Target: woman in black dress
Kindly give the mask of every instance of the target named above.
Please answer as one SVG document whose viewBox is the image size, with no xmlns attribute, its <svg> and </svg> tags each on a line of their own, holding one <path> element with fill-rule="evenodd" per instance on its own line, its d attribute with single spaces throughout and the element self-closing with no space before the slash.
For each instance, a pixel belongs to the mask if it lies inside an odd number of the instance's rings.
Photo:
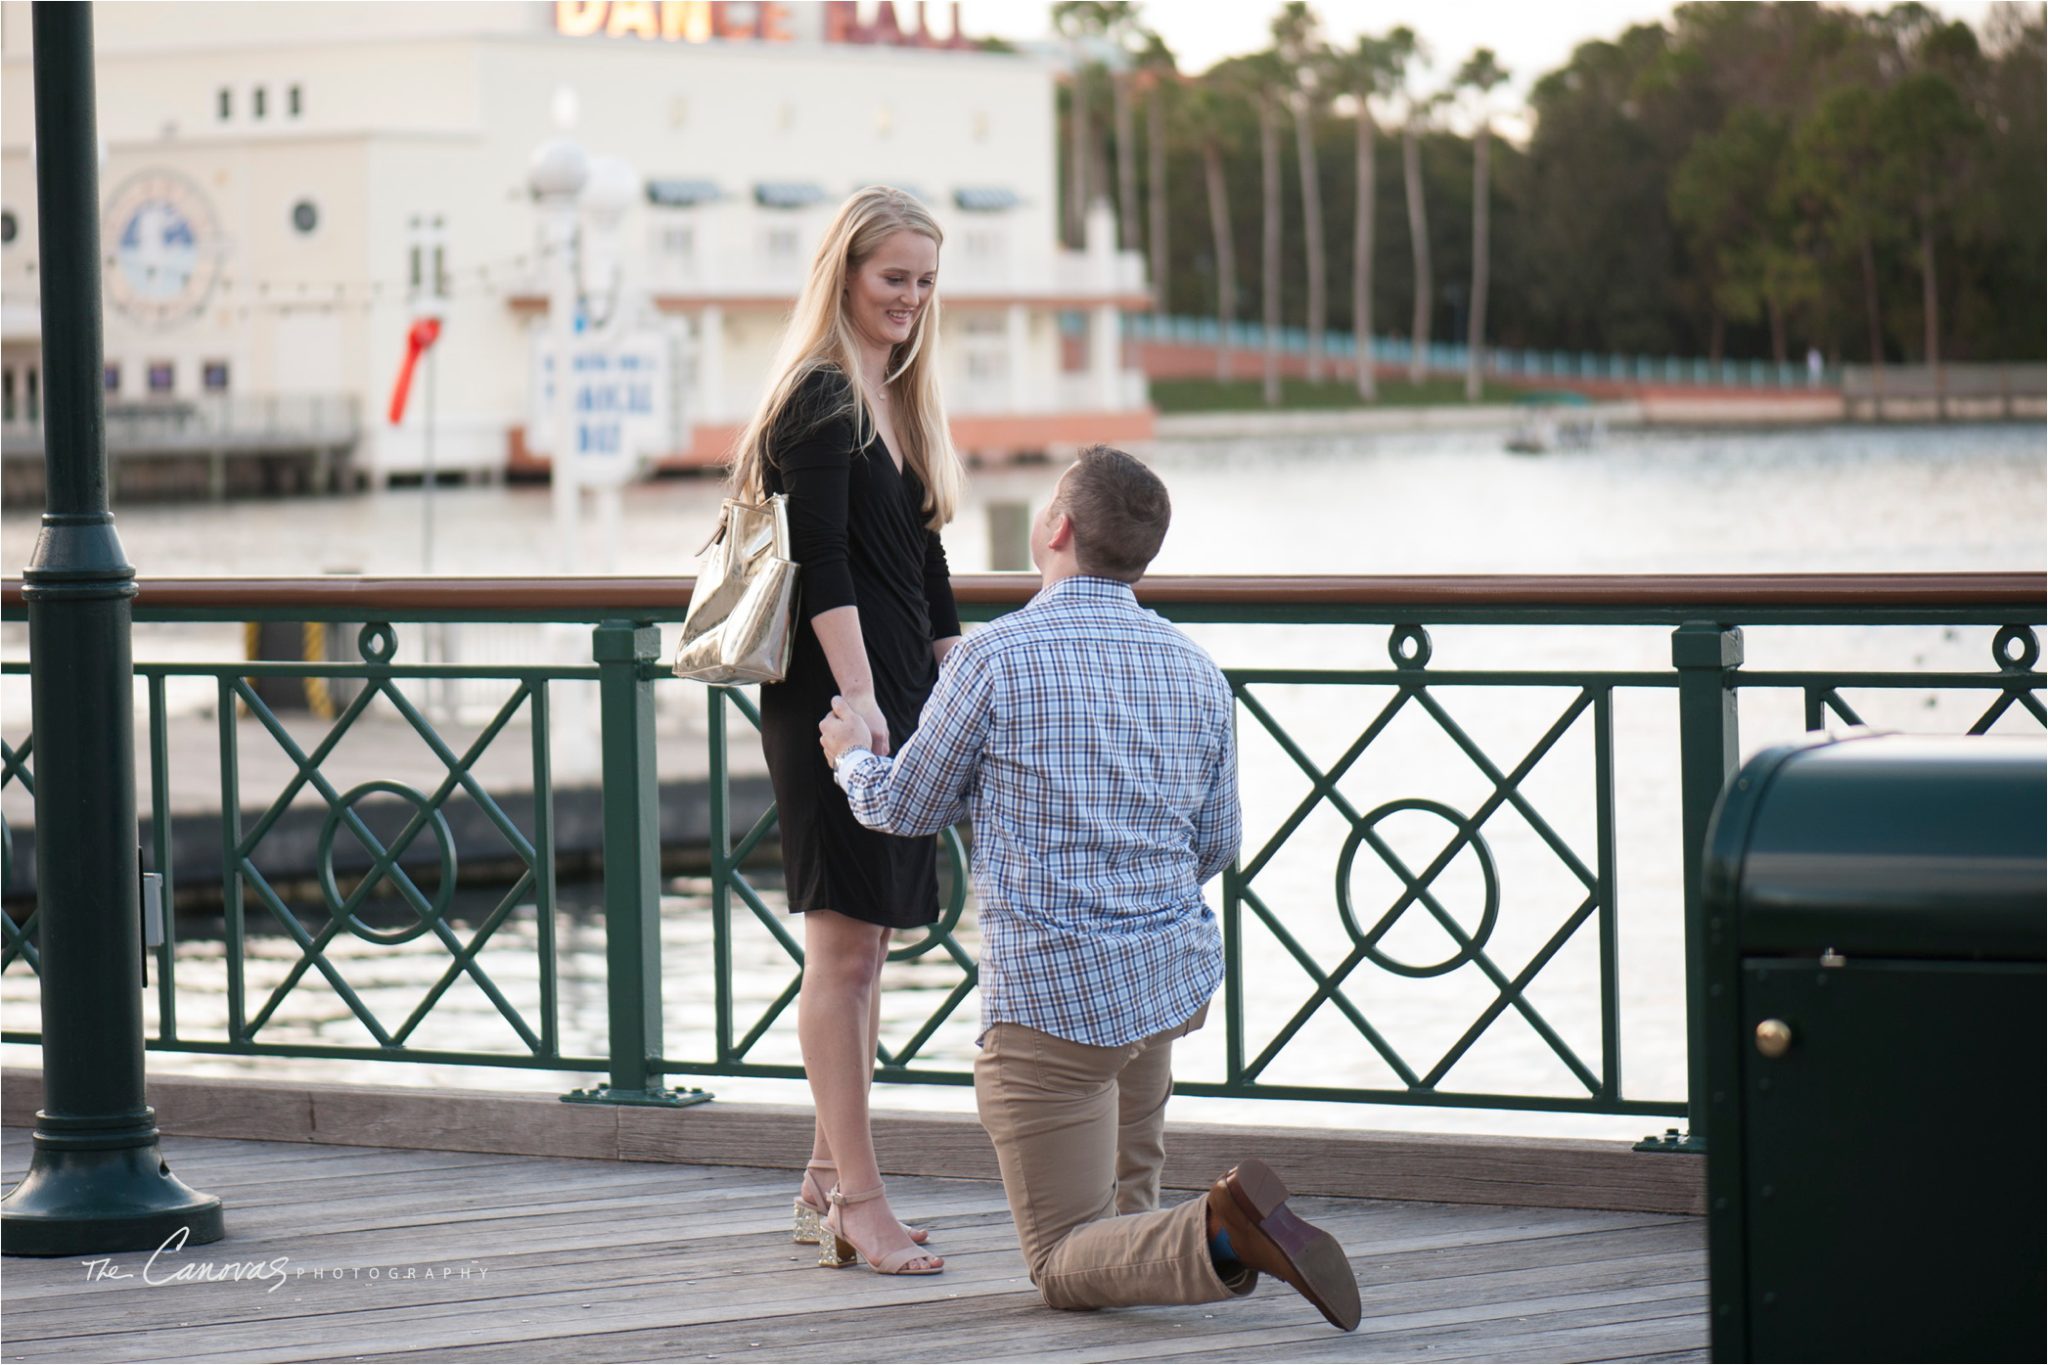
<svg viewBox="0 0 2048 1365">
<path fill-rule="evenodd" d="M 936 841 L 876 834 L 858 825 L 819 748 L 818 725 L 838 693 L 866 720 L 879 754 L 908 740 L 959 628 L 939 532 L 958 504 L 963 479 L 939 401 L 936 374 L 938 227 L 923 207 L 901 191 L 870 187 L 843 204 L 818 251 L 777 358 L 770 390 L 738 442 L 735 477 L 744 497 L 785 492 L 800 583 L 800 625 L 787 678 L 761 692 L 762 741 L 775 794 L 790 909 L 804 916 L 805 967 L 798 1005 L 799 1037 L 817 1114 L 814 1150 L 795 1207 L 797 1239 L 823 1242 L 822 1264 L 840 1264 L 832 1250 L 843 1239 L 880 1273 L 935 1274 L 942 1260 L 919 1249 L 924 1232 L 898 1223 L 884 1195 L 869 1126 L 868 1098 L 879 1033 L 879 977 L 893 930 L 930 924 L 937 918 Z"/>
</svg>

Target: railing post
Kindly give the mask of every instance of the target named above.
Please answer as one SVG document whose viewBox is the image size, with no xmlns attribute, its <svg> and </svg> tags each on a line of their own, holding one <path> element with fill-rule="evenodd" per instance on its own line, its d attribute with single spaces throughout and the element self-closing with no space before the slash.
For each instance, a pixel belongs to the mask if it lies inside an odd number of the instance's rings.
<svg viewBox="0 0 2048 1365">
<path fill-rule="evenodd" d="M 730 803 L 731 799 L 725 688 L 707 689 L 708 831 L 711 858 L 714 991 L 714 1038 L 716 1058 L 722 1066 L 733 1060 L 733 1011 L 730 931 L 731 885 L 733 870 Z"/>
<path fill-rule="evenodd" d="M 35 1119 L 30 1169 L 0 1207 L 0 1249 L 8 1254 L 49 1256 L 155 1248 L 184 1230 L 186 1245 L 217 1241 L 224 1233 L 221 1203 L 172 1177 L 145 1094 L 131 638 L 135 576 L 112 523 L 105 447 L 97 146 L 91 5 L 39 3 L 32 10 L 34 99 L 42 265 L 46 514 L 24 578 L 38 779 L 36 784 L 44 1095 Z"/>
<path fill-rule="evenodd" d="M 1745 659 L 1740 628 L 1708 622 L 1687 622 L 1672 633 L 1672 658 L 1679 677 L 1680 773 L 1687 1036 L 1688 1132 L 1682 1137 L 1672 1133 L 1639 1144 L 1639 1150 L 1704 1151 L 1708 1089 L 1707 932 L 1701 881 L 1707 831 L 1720 792 L 1738 765 L 1738 711 L 1733 676 Z"/>
<path fill-rule="evenodd" d="M 593 654 L 599 671 L 602 777 L 604 910 L 607 965 L 610 1083 L 562 1096 L 565 1101 L 676 1106 L 708 1100 L 704 1092 L 662 1088 L 657 1064 L 663 1045 L 661 981 L 659 800 L 651 670 L 660 652 L 660 628 L 644 622 L 606 621 L 594 630 Z"/>
</svg>

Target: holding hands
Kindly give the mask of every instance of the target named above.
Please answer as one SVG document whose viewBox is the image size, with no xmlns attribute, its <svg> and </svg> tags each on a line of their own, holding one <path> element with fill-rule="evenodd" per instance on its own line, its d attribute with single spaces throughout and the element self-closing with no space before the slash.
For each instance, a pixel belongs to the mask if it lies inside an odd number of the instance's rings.
<svg viewBox="0 0 2048 1365">
<path fill-rule="evenodd" d="M 832 700 L 832 712 L 820 721 L 820 742 L 829 764 L 836 765 L 841 755 L 853 748 L 865 748 L 879 756 L 887 756 L 889 749 L 888 726 L 871 696 L 852 700 L 836 694 Z"/>
</svg>

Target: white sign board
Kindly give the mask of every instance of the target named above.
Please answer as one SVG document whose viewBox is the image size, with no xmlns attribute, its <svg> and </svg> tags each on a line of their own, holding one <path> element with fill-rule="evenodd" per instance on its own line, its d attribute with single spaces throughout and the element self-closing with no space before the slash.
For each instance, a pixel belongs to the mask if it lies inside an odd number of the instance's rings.
<svg viewBox="0 0 2048 1365">
<path fill-rule="evenodd" d="M 616 485 L 646 476 L 659 458 L 686 450 L 690 435 L 682 398 L 681 328 L 669 323 L 612 334 L 578 335 L 571 343 L 571 458 L 577 462 L 576 482 L 582 486 Z M 531 453 L 553 456 L 555 348 L 551 334 L 537 329 L 532 340 L 533 372 L 526 446 Z"/>
</svg>

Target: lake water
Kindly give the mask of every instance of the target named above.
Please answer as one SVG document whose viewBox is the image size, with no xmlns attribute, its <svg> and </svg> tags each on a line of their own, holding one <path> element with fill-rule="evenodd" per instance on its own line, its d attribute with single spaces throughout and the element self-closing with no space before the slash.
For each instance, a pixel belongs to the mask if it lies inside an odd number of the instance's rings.
<svg viewBox="0 0 2048 1365">
<path fill-rule="evenodd" d="M 1735 432 L 1616 432 L 1601 449 L 1529 459 L 1502 452 L 1497 432 L 1162 443 L 1150 456 L 1175 494 L 1175 524 L 1155 568 L 1174 573 L 1573 573 L 2041 570 L 2048 562 L 2042 429 L 2031 425 Z M 1682 1099 L 1684 1062 L 1675 713 L 1669 691 L 1619 695 L 1615 750 L 1624 1093 L 1638 1099 Z M 131 507 L 119 514 L 123 543 L 143 576 L 420 571 L 423 492 L 411 488 L 340 500 Z M 527 574 L 554 567 L 554 532 L 545 488 L 436 489 L 434 569 L 447 574 Z M 1524 816 L 1507 808 L 1485 824 L 1501 905 L 1487 952 L 1513 976 L 1584 899 L 1584 887 Z M 1750 630 L 1751 668 L 1987 669 L 1990 629 L 1891 628 Z M 1417 797 L 1469 812 L 1493 786 L 1433 721 L 1408 707 L 1339 784 L 1358 811 Z M 1667 668 L 1668 629 L 1436 629 L 1435 668 Z M 1497 996 L 1474 965 L 1419 981 L 1366 964 L 1345 989 L 1408 1062 L 1424 1072 Z M 1319 963 L 1334 964 L 1352 942 L 1336 910 L 1339 855 L 1349 822 L 1319 806 L 1253 886 Z M 712 480 L 662 482 L 633 492 L 605 564 L 592 546 L 584 567 L 638 574 L 685 572 L 722 493 Z M 1181 1117 L 1627 1136 L 1661 1125 L 1650 1121 L 1209 1100 L 1181 1103 Z M 1198 627 L 1190 630 L 1224 665 L 1384 669 L 1387 632 L 1377 627 Z M 710 1023 L 709 918 L 699 885 L 676 883 L 663 909 L 670 1053 L 705 1056 Z M 1574 698 L 1572 688 L 1435 689 L 1439 701 L 1503 771 L 1513 767 Z M 603 943 L 592 888 L 567 887 L 558 946 L 565 1048 L 601 1048 L 604 1030 Z M 1310 685 L 1261 689 L 1260 699 L 1318 765 L 1333 763 L 1393 694 L 1386 688 Z M 1448 1088 L 1574 1093 L 1573 1079 L 1525 1020 L 1509 1009 L 1442 1083 Z M 1581 719 L 1523 785 L 1523 794 L 1580 860 L 1594 862 L 1591 717 Z M 1527 997 L 1579 1056 L 1598 1066 L 1597 943 L 1590 923 L 1536 976 Z M 1393 1073 L 1327 1005 L 1266 1072 L 1272 1083 L 1379 1085 Z M 1248 850 L 1261 845 L 1310 788 L 1308 778 L 1249 717 L 1240 717 Z M 1255 1055 L 1314 988 L 1305 971 L 1256 926 L 1247 929 L 1247 1053 Z M 1057 465 L 976 472 L 966 508 L 945 539 L 956 572 L 988 568 L 990 505 L 1044 500 Z M 382 1016 L 404 1018 L 446 959 L 343 939 L 344 972 Z M 589 1080 L 507 1070 L 292 1063 L 299 1073 L 384 1081 L 560 1089 Z M 1904 690 L 1851 697 L 1868 722 L 1900 729 L 1961 732 L 1983 699 Z M 897 1041 L 914 1031 L 959 978 L 950 966 L 932 960 L 890 968 L 886 1034 Z M 465 981 L 431 1015 L 421 1038 L 467 1046 L 510 1047 L 513 1036 L 481 993 Z M 330 991 L 301 985 L 273 1025 L 277 1039 L 368 1041 Z M 515 1004 L 537 1001 L 536 928 L 524 909 L 502 928 L 483 959 Z M 740 918 L 742 1029 L 790 978 L 790 968 L 764 929 Z M 137 658 L 235 657 L 235 628 L 138 627 Z M 181 947 L 181 1026 L 204 1035 L 220 1012 L 196 987 L 224 971 L 217 939 Z M 1744 753 L 1800 731 L 1797 698 L 1743 694 Z M 1391 957 L 1414 964 L 1442 960 L 1452 941 L 1420 912 L 1406 915 L 1384 942 Z M 1381 831 L 1414 867 L 1441 849 L 1445 825 L 1413 809 L 1390 818 Z M 1485 896 L 1483 869 L 1470 853 L 1453 862 L 1434 889 L 1469 929 Z M 1353 866 L 1347 892 L 1369 923 L 1400 889 L 1387 872 Z M 925 1050 L 930 1060 L 964 1065 L 972 1054 L 973 997 Z M 1220 1073 L 1221 1018 L 1184 1046 L 1180 1074 L 1203 1079 Z M 252 940 L 251 984 L 279 981 L 295 955 L 281 937 Z M 971 1107 L 967 1091 L 903 1087 L 879 1098 L 894 1107 Z M 8 1027 L 35 1027 L 34 991 L 14 967 L 5 976 Z M 802 1099 L 798 1083 L 706 1081 L 725 1097 Z M 13 512 L 0 521 L 9 566 L 26 559 L 35 518 Z M 160 1070 L 244 1072 L 243 1062 L 153 1054 Z M 794 1061 L 793 1017 L 783 1017 L 754 1057 Z M 4 694 L 13 739 L 26 697 L 13 685 Z M 24 656 L 25 631 L 6 627 L 6 657 Z M 2032 719 L 2016 712 L 2000 728 L 2039 735 Z M 702 705 L 680 688 L 668 707 Z"/>
</svg>

